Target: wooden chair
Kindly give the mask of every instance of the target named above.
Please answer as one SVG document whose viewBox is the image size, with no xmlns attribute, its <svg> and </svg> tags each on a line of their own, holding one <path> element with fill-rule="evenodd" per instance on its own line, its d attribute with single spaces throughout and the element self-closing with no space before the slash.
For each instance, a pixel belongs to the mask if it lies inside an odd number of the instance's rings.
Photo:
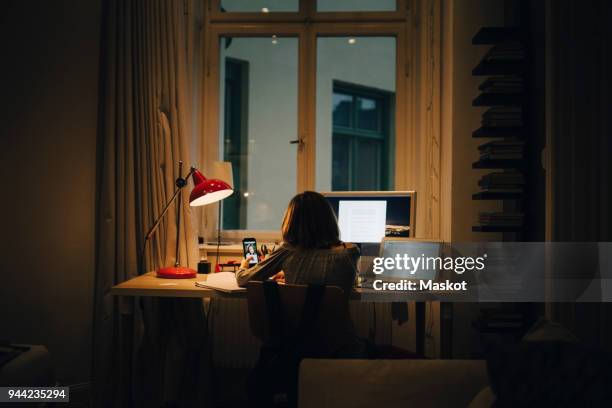
<svg viewBox="0 0 612 408">
<path fill-rule="evenodd" d="M 346 296 L 341 288 L 334 286 L 325 286 L 323 292 L 317 315 L 313 321 L 312 334 L 312 340 L 320 344 L 324 349 L 333 350 L 346 332 L 350 323 L 350 316 Z M 308 289 L 308 285 L 278 284 L 278 289 L 282 310 L 278 311 L 283 331 L 282 335 L 289 337 L 296 334 L 302 315 Z M 274 335 L 270 318 L 263 282 L 252 281 L 248 283 L 247 288 L 249 323 L 252 333 L 264 343 L 270 341 Z"/>
<path fill-rule="evenodd" d="M 249 383 L 249 395 L 251 406 L 297 406 L 297 376 L 299 363 L 303 357 L 318 358 L 331 358 L 346 339 L 346 335 L 350 332 L 350 319 L 346 295 L 339 287 L 327 286 L 278 284 L 274 282 L 249 282 L 247 289 L 248 308 L 250 328 L 253 334 L 261 340 L 263 344 L 258 362 L 252 373 Z M 274 404 L 281 400 L 281 404 Z"/>
</svg>

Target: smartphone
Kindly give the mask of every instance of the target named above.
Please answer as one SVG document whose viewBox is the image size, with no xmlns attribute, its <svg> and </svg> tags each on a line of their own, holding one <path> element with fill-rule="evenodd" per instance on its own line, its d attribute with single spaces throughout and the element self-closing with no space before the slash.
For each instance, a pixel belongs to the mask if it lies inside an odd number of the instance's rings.
<svg viewBox="0 0 612 408">
<path fill-rule="evenodd" d="M 243 246 L 244 257 L 250 256 L 251 258 L 249 263 L 251 266 L 257 264 L 259 261 L 257 247 L 256 238 L 244 238 L 242 242 Z"/>
</svg>

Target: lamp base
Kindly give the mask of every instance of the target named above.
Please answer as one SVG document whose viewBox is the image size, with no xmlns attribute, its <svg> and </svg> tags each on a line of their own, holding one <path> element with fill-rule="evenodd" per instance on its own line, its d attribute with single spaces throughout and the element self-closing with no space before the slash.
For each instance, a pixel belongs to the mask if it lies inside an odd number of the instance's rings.
<svg viewBox="0 0 612 408">
<path fill-rule="evenodd" d="M 180 266 L 176 267 L 172 266 L 173 267 L 164 267 L 157 270 L 156 274 L 158 278 L 175 279 L 183 279 L 194 278 L 198 275 L 196 271 L 190 268 Z"/>
</svg>

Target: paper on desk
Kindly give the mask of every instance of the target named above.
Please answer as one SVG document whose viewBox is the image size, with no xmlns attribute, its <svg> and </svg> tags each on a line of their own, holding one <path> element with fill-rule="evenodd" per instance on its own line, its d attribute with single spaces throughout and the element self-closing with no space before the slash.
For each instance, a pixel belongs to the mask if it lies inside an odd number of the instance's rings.
<svg viewBox="0 0 612 408">
<path fill-rule="evenodd" d="M 220 272 L 216 273 L 212 273 L 207 275 L 207 279 L 204 281 L 196 281 L 195 285 L 204 288 L 208 288 L 230 293 L 233 292 L 245 291 L 247 288 L 242 288 L 238 286 L 236 279 L 235 273 L 231 272 Z"/>
</svg>

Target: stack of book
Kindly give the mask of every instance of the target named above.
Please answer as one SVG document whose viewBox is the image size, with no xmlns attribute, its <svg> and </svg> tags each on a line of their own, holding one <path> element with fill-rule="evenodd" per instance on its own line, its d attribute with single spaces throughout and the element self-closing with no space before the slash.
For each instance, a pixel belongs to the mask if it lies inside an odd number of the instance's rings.
<svg viewBox="0 0 612 408">
<path fill-rule="evenodd" d="M 525 182 L 524 177 L 521 172 L 515 171 L 511 172 L 495 172 L 482 176 L 478 183 L 479 187 L 486 191 L 504 193 L 523 193 Z"/>
<path fill-rule="evenodd" d="M 508 43 L 497 45 L 491 48 L 487 54 L 485 55 L 484 60 L 490 62 L 520 62 L 524 61 L 526 56 L 525 51 L 523 47 L 520 43 Z"/>
<path fill-rule="evenodd" d="M 481 122 L 483 127 L 519 127 L 523 126 L 522 109 L 519 107 L 501 106 L 499 107 L 492 107 L 483 113 Z"/>
<path fill-rule="evenodd" d="M 520 94 L 524 92 L 524 81 L 522 77 L 516 76 L 495 76 L 487 79 L 479 85 L 479 90 L 484 93 L 507 94 Z"/>
<path fill-rule="evenodd" d="M 525 141 L 520 140 L 504 140 L 500 141 L 496 141 L 487 143 L 479 146 L 480 158 L 482 160 L 521 160 L 524 156 Z"/>
<path fill-rule="evenodd" d="M 519 227 L 523 225 L 524 214 L 519 212 L 493 212 L 483 211 L 479 213 L 479 217 L 478 219 L 481 226 L 492 226 L 515 227 Z"/>
</svg>

